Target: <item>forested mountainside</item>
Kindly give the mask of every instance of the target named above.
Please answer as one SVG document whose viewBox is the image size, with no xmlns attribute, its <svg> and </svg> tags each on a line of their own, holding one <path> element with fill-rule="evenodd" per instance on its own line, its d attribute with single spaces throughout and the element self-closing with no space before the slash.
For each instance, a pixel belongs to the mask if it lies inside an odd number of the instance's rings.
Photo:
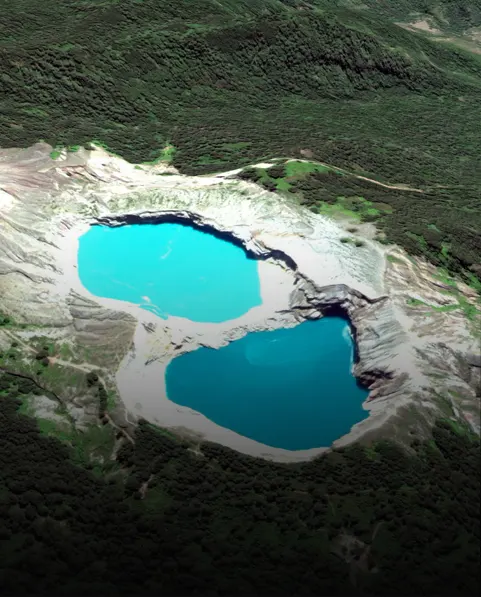
<svg viewBox="0 0 481 597">
<path fill-rule="evenodd" d="M 481 54 L 399 26 L 425 20 L 455 39 L 481 26 L 480 0 L 77 0 L 3 2 L 0 25 L 0 147 L 28 146 L 41 139 L 70 151 L 95 139 L 132 162 L 169 160 L 184 174 L 205 174 L 283 157 L 273 168 L 247 168 L 238 175 L 289 196 L 317 212 L 337 207 L 377 225 L 379 242 L 396 242 L 413 254 L 422 255 L 481 289 L 480 134 Z M 406 448 L 390 442 L 357 443 L 306 463 L 288 466 L 245 456 L 213 443 L 185 441 L 143 421 L 132 434 L 102 418 L 83 429 L 58 427 L 53 419 L 32 418 L 31 399 L 48 395 L 63 404 L 41 378 L 4 367 L 0 371 L 0 590 L 1 594 L 118 595 L 146 594 L 457 595 L 479 595 L 479 498 L 480 492 L 479 439 L 466 427 L 447 418 L 439 421 L 429 439 L 415 439 Z M 440 270 L 441 281 L 470 318 L 478 317 L 478 311 L 457 289 L 455 282 Z M 106 414 L 107 390 L 91 372 L 84 383 L 98 388 L 99 414 Z M 40 370 L 49 368 L 48 350 L 36 354 Z M 8 350 L 9 361 L 21 360 L 16 339 Z M 0 315 L 0 325 L 11 326 L 10 314 Z M 286 162 L 285 158 L 305 158 L 308 163 Z"/>
<path fill-rule="evenodd" d="M 417 13 L 436 13 L 448 28 L 479 24 L 479 0 L 469 2 L 418 0 L 387 2 L 267 0 L 60 0 L 52 4 L 23 0 L 5 5 L 0 26 L 0 145 L 25 147 L 41 139 L 53 144 L 73 146 L 97 139 L 130 161 L 141 162 L 168 155 L 183 173 L 200 174 L 240 167 L 257 160 L 281 156 L 300 157 L 303 151 L 313 158 L 384 182 L 421 188 L 426 194 L 397 194 L 399 209 L 380 223 L 389 238 L 412 252 L 449 258 L 448 266 L 455 271 L 479 271 L 480 211 L 476 209 L 481 183 L 479 121 L 481 94 L 481 56 L 450 45 L 438 43 L 419 32 L 407 31 L 392 21 Z M 438 230 L 434 247 L 427 242 L 428 230 Z M 351 194 L 353 190 L 339 188 L 330 200 Z"/>
<path fill-rule="evenodd" d="M 85 434 L 83 442 L 70 448 L 52 435 L 46 421 L 38 423 L 24 414 L 27 396 L 44 392 L 35 381 L 0 372 L 0 586 L 4 594 L 113 595 L 195 594 L 336 595 L 477 595 L 479 590 L 479 497 L 480 493 L 479 438 L 451 422 L 439 422 L 430 441 L 413 440 L 412 453 L 386 441 L 369 446 L 353 445 L 300 465 L 283 465 L 244 456 L 215 444 L 192 445 L 143 422 L 135 433 L 135 445 L 119 438 L 105 441 L 109 426 Z M 97 465 L 85 462 L 82 448 L 99 450 Z"/>
<path fill-rule="evenodd" d="M 298 153 L 300 148 L 308 147 L 321 158 L 407 183 L 460 182 L 476 156 L 473 127 L 481 85 L 479 58 L 461 50 L 453 51 L 364 11 L 300 9 L 274 0 L 233 2 L 148 0 L 113 2 L 61 0 L 54 7 L 23 0 L 6 8 L 0 27 L 1 77 L 3 92 L 0 133 L 3 145 L 29 144 L 41 138 L 53 143 L 76 144 L 98 138 L 130 160 L 142 161 L 156 156 L 168 140 L 178 148 L 174 163 L 186 172 L 197 173 L 236 166 L 266 155 Z"/>
</svg>

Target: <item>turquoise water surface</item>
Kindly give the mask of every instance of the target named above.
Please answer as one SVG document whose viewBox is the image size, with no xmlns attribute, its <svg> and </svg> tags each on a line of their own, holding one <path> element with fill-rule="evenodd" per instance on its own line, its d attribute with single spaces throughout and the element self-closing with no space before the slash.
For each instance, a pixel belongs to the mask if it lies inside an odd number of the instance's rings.
<svg viewBox="0 0 481 597">
<path fill-rule="evenodd" d="M 78 270 L 81 283 L 94 295 L 126 301 L 137 304 L 163 318 L 169 315 L 184 317 L 193 321 L 218 323 L 239 317 L 252 308 L 261 304 L 260 288 L 257 261 L 249 258 L 242 248 L 186 225 L 173 223 L 137 224 L 114 227 L 94 225 L 79 239 Z"/>
<path fill-rule="evenodd" d="M 368 414 L 361 406 L 368 394 L 367 390 L 359 387 L 351 373 L 354 349 L 347 322 L 339 317 L 327 317 L 316 321 L 306 321 L 293 328 L 264 332 L 254 332 L 217 350 L 203 347 L 175 358 L 169 365 L 166 372 L 167 395 L 171 401 L 199 412 L 219 425 L 269 446 L 291 450 L 299 450 L 330 446 L 335 440 L 348 433 L 354 424 L 366 418 Z"/>
<path fill-rule="evenodd" d="M 175 358 L 167 367 L 166 376 L 167 395 L 172 402 L 191 408 L 221 426 L 269 446 L 291 450 L 299 450 L 328 446 L 369 414 L 361 407 L 369 392 L 358 386 L 351 372 L 353 357 L 353 344 L 346 321 L 336 317 L 327 317 L 317 321 L 307 321 L 292 328 L 266 332 L 254 332 L 219 349 L 200 348 Z M 193 321 L 217 323 L 237 318 L 261 303 L 259 275 L 256 260 L 250 259 L 242 248 L 184 224 L 163 223 L 159 224 L 138 224 L 113 227 L 94 225 L 79 240 L 78 269 L 81 282 L 94 295 L 135 303 L 163 318 L 170 315 L 181 316 Z"/>
</svg>

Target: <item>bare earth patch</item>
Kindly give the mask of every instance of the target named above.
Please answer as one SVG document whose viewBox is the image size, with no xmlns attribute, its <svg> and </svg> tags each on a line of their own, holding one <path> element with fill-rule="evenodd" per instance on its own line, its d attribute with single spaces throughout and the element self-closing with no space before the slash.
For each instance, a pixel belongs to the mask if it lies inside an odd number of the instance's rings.
<svg viewBox="0 0 481 597">
<path fill-rule="evenodd" d="M 426 20 L 418 20 L 420 21 L 413 22 L 410 26 L 416 29 L 417 29 L 431 33 L 436 34 L 440 34 L 441 32 L 440 30 L 434 27 Z"/>
<path fill-rule="evenodd" d="M 472 53 L 481 54 L 481 33 L 479 29 L 472 29 L 465 32 L 464 35 L 458 37 L 454 36 L 445 36 L 442 31 L 436 28 L 426 20 L 420 20 L 410 23 L 395 23 L 399 26 L 410 31 L 421 31 L 432 35 L 431 39 L 434 41 L 444 43 L 450 43 Z"/>
</svg>

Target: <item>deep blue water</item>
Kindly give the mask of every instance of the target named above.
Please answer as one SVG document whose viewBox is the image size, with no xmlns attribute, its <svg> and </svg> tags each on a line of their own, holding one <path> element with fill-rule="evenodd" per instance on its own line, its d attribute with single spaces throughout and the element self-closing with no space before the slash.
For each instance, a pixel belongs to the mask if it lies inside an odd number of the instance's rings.
<svg viewBox="0 0 481 597">
<path fill-rule="evenodd" d="M 354 349 L 347 322 L 339 317 L 327 317 L 316 321 L 306 321 L 293 328 L 264 332 L 254 332 L 217 350 L 203 347 L 175 358 L 169 365 L 166 372 L 167 395 L 171 401 L 199 412 L 219 425 L 230 429 L 244 436 L 270 446 L 291 450 L 299 450 L 330 446 L 335 440 L 348 433 L 352 426 L 369 415 L 361 406 L 369 391 L 358 386 L 351 372 Z"/>
<path fill-rule="evenodd" d="M 260 285 L 256 260 L 248 258 L 243 249 L 219 238 L 182 224 L 164 223 L 160 224 L 140 224 L 115 227 L 94 225 L 79 239 L 78 270 L 81 283 L 95 296 L 122 300 L 137 304 L 163 318 L 169 315 L 184 317 L 193 321 L 218 323 L 240 317 L 251 308 L 261 304 Z"/>
</svg>

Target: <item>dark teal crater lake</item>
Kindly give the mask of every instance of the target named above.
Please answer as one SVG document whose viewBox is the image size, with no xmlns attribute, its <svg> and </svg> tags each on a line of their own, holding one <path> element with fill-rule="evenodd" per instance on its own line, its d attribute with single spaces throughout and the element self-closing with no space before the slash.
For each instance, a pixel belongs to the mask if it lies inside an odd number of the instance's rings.
<svg viewBox="0 0 481 597">
<path fill-rule="evenodd" d="M 193 321 L 218 323 L 240 317 L 252 308 L 261 304 L 260 285 L 257 261 L 248 257 L 243 248 L 187 225 L 173 223 L 124 225 L 114 227 L 94 225 L 79 239 L 78 270 L 80 280 L 87 290 L 96 296 L 121 300 L 136 304 L 160 317 L 179 316 Z"/>
<path fill-rule="evenodd" d="M 254 332 L 217 350 L 203 347 L 175 358 L 166 369 L 166 385 L 168 398 L 173 402 L 201 413 L 217 424 L 248 438 L 272 447 L 290 450 L 301 450 L 330 446 L 333 442 L 349 432 L 352 426 L 369 416 L 362 406 L 368 394 L 367 390 L 358 385 L 351 372 L 354 356 L 354 346 L 347 321 L 338 317 L 326 317 L 320 320 L 304 322 L 293 328 L 264 332 Z"/>
</svg>

